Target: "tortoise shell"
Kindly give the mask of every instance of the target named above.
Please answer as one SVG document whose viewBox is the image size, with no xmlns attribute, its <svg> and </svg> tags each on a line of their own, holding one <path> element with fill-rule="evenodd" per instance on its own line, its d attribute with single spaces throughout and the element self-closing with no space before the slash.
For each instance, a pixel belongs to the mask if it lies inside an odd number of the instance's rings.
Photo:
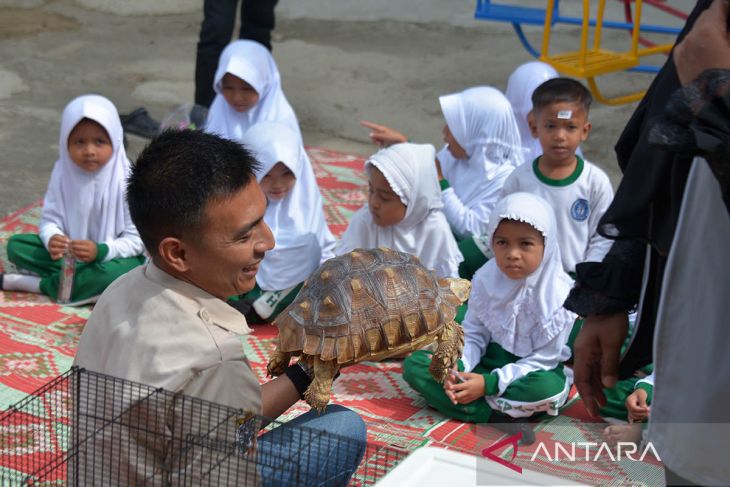
<svg viewBox="0 0 730 487">
<path fill-rule="evenodd" d="M 433 271 L 426 269 L 416 256 L 388 249 L 357 249 L 349 253 L 326 261 L 306 282 L 295 299 L 274 321 L 279 329 L 278 352 L 302 353 L 343 364 L 369 359 L 376 360 L 412 350 L 439 333 L 445 324 L 453 321 L 462 300 L 450 288 L 450 279 L 438 279 Z"/>
</svg>

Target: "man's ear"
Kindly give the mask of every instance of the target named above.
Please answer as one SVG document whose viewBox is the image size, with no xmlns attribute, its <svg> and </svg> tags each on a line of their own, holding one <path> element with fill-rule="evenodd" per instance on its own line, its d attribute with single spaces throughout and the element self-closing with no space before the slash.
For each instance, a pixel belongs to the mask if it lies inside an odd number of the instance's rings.
<svg viewBox="0 0 730 487">
<path fill-rule="evenodd" d="M 158 255 L 166 265 L 178 272 L 183 273 L 189 270 L 185 243 L 175 237 L 166 237 L 158 244 Z"/>
<path fill-rule="evenodd" d="M 533 138 L 538 138 L 536 116 L 535 118 L 534 110 L 531 110 L 527 115 L 527 121 Z"/>
</svg>

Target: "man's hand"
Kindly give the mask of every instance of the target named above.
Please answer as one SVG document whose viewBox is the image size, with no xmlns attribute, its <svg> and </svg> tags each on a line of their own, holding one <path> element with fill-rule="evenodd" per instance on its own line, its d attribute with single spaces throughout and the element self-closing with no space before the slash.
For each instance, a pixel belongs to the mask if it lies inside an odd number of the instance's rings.
<svg viewBox="0 0 730 487">
<path fill-rule="evenodd" d="M 72 253 L 77 260 L 87 263 L 93 262 L 96 259 L 98 250 L 95 242 L 88 240 L 72 240 L 70 243 L 70 248 Z"/>
<path fill-rule="evenodd" d="M 643 389 L 639 388 L 626 398 L 625 405 L 628 412 L 628 417 L 629 423 L 645 421 L 647 420 L 650 412 L 650 408 L 647 403 L 648 393 Z"/>
<path fill-rule="evenodd" d="M 701 13 L 691 29 L 680 43 L 673 49 L 673 58 L 681 85 L 687 85 L 693 82 L 704 70 L 713 68 L 730 69 L 730 37 L 727 30 L 727 20 L 729 7 L 727 0 L 714 0 L 710 7 Z"/>
<path fill-rule="evenodd" d="M 67 236 L 61 234 L 57 234 L 52 236 L 49 242 L 48 248 L 50 256 L 52 260 L 57 260 L 61 258 L 68 251 L 70 240 Z"/>
<path fill-rule="evenodd" d="M 621 346 L 624 342 L 628 333 L 628 316 L 625 312 L 616 314 L 588 316 L 585 320 L 583 326 L 575 341 L 574 348 L 574 369 L 575 383 L 589 413 L 593 416 L 598 416 L 598 409 L 606 403 L 603 387 L 613 387 L 617 382 Z"/>
<path fill-rule="evenodd" d="M 408 141 L 408 137 L 401 133 L 389 127 L 366 121 L 361 121 L 360 124 L 365 127 L 370 129 L 369 137 L 373 142 L 381 147 L 387 147 L 394 144 L 406 142 Z"/>
</svg>

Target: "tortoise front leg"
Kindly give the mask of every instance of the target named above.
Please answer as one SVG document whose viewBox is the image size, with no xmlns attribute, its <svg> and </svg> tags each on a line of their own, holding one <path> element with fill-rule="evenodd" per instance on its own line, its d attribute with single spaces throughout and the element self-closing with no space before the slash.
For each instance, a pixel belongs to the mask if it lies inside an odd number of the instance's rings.
<svg viewBox="0 0 730 487">
<path fill-rule="evenodd" d="M 319 412 L 323 412 L 330 400 L 332 384 L 335 376 L 339 368 L 335 360 L 323 361 L 318 357 L 314 357 L 314 377 L 310 385 L 304 394 L 305 401 L 313 408 Z"/>
<path fill-rule="evenodd" d="M 267 374 L 272 377 L 279 376 L 283 374 L 286 367 L 288 367 L 291 359 L 292 353 L 285 352 L 279 351 L 277 346 L 277 350 L 274 351 L 271 357 L 267 366 Z"/>
<path fill-rule="evenodd" d="M 438 339 L 438 347 L 435 353 L 433 354 L 431 363 L 428 370 L 437 382 L 443 383 L 447 374 L 457 363 L 463 350 L 464 342 L 463 328 L 453 321 L 445 325 Z"/>
</svg>

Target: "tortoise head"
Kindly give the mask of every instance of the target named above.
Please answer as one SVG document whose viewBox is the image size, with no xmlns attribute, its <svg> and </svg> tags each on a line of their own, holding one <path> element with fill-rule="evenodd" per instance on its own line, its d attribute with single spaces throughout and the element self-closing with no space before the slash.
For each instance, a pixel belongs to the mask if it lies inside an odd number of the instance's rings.
<svg viewBox="0 0 730 487">
<path fill-rule="evenodd" d="M 471 284 L 469 280 L 464 279 L 460 278 L 443 278 L 439 280 L 439 284 L 443 287 L 448 288 L 460 301 L 462 304 L 468 300 L 471 288 Z"/>
</svg>

